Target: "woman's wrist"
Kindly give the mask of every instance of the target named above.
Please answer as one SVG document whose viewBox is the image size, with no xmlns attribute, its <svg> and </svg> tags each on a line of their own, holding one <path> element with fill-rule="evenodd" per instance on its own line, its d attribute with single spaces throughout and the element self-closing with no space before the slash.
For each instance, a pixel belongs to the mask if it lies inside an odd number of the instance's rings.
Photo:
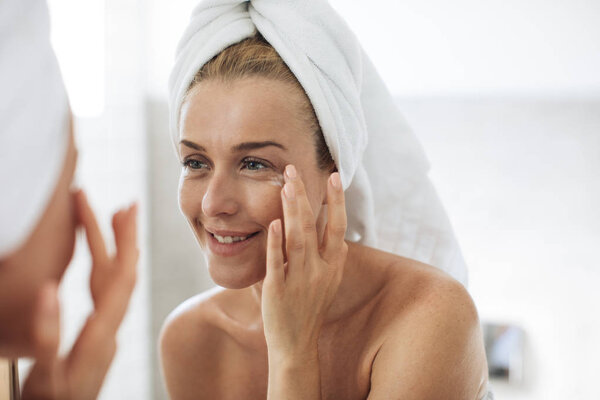
<svg viewBox="0 0 600 400">
<path fill-rule="evenodd" d="M 268 400 L 286 398 L 286 399 L 321 400 L 320 389 L 321 385 L 320 376 L 319 360 L 317 346 L 303 352 L 269 352 L 268 358 L 269 362 L 269 369 Z"/>
<path fill-rule="evenodd" d="M 268 357 L 269 365 L 272 366 L 276 365 L 281 368 L 295 369 L 307 365 L 311 365 L 319 362 L 318 351 L 317 345 L 308 347 L 295 349 L 274 349 L 270 347 L 268 349 Z"/>
</svg>

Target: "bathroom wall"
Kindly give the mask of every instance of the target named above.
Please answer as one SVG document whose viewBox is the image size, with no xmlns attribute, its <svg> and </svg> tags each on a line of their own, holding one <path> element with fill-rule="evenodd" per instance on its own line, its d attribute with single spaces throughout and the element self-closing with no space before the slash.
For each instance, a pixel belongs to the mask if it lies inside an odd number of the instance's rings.
<svg viewBox="0 0 600 400">
<path fill-rule="evenodd" d="M 454 226 L 469 268 L 469 288 L 483 321 L 514 324 L 525 331 L 523 382 L 517 385 L 492 382 L 497 398 L 515 400 L 552 400 L 593 398 L 597 396 L 595 381 L 600 350 L 597 340 L 600 335 L 600 292 L 596 289 L 600 283 L 600 259 L 596 253 L 600 237 L 600 100 L 481 97 L 477 98 L 403 98 L 398 101 L 400 108 L 423 143 L 432 164 L 431 175 Z"/>
</svg>

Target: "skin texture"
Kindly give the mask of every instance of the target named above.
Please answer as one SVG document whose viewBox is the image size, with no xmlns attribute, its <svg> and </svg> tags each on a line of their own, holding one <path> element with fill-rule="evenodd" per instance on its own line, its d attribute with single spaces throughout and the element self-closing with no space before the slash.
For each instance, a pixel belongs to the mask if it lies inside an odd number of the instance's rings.
<svg viewBox="0 0 600 400">
<path fill-rule="evenodd" d="M 302 94 L 288 84 L 258 78 L 247 78 L 233 82 L 205 81 L 193 88 L 182 110 L 180 155 L 183 167 L 180 185 L 180 206 L 205 253 L 210 274 L 219 287 L 183 302 L 166 320 L 161 337 L 161 359 L 167 386 L 172 399 L 440 399 L 480 399 L 487 381 L 487 367 L 477 313 L 470 296 L 460 284 L 434 267 L 343 240 L 346 224 L 343 191 L 334 185 L 339 174 L 327 174 L 317 168 L 314 140 L 296 110 Z M 224 256 L 215 252 L 207 229 L 258 233 L 238 255 Z M 231 151 L 242 142 L 274 141 L 284 146 L 287 151 L 274 146 L 242 151 Z M 277 175 L 284 176 L 284 188 L 268 183 Z M 249 159 L 260 161 L 266 168 L 247 163 Z"/>
<path fill-rule="evenodd" d="M 0 261 L 0 356 L 8 358 L 31 357 L 35 359 L 35 363 L 23 387 L 22 399 L 96 399 L 116 350 L 116 333 L 125 313 L 135 284 L 138 253 L 136 241 L 136 220 L 137 206 L 133 205 L 114 214 L 112 222 L 115 239 L 116 255 L 107 254 L 104 241 L 94 214 L 83 192 L 70 189 L 76 165 L 77 153 L 71 132 L 65 163 L 54 192 L 43 215 L 31 236 L 19 249 Z M 58 298 L 58 285 L 72 257 L 75 243 L 75 233 L 78 228 L 84 228 L 93 263 L 90 281 L 90 289 L 94 307 L 72 349 L 62 358 L 57 353 L 60 340 L 60 310 Z"/>
</svg>

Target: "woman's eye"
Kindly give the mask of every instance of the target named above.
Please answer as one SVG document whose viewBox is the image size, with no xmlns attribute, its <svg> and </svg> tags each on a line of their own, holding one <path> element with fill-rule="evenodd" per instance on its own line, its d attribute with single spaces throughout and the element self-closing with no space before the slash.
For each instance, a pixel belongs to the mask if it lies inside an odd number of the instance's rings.
<svg viewBox="0 0 600 400">
<path fill-rule="evenodd" d="M 199 169 L 203 168 L 206 164 L 201 161 L 193 159 L 188 159 L 183 162 L 183 166 L 188 168 L 195 169 Z"/>
<path fill-rule="evenodd" d="M 249 170 L 254 171 L 262 170 L 263 169 L 268 168 L 268 166 L 264 163 L 260 161 L 256 160 L 244 160 L 243 162 L 243 166 Z"/>
</svg>

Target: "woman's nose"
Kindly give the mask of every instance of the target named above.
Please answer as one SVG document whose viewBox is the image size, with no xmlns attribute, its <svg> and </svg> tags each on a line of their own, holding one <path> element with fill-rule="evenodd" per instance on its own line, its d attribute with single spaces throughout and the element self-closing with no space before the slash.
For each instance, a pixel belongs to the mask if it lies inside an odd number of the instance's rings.
<svg viewBox="0 0 600 400">
<path fill-rule="evenodd" d="M 221 215 L 231 215 L 237 212 L 239 204 L 236 198 L 236 188 L 233 179 L 223 176 L 214 175 L 210 180 L 202 199 L 202 210 L 205 215 L 209 217 L 213 217 Z"/>
</svg>

